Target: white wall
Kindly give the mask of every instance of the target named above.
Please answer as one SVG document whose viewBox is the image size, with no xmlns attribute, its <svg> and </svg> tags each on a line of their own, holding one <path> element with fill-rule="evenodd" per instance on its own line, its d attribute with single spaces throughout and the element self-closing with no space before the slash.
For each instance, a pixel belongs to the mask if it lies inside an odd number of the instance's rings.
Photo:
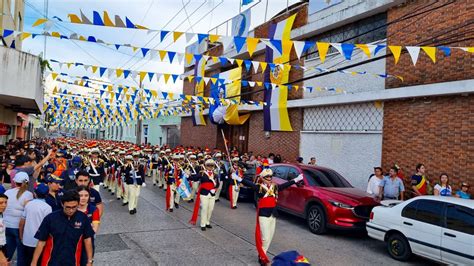
<svg viewBox="0 0 474 266">
<path fill-rule="evenodd" d="M 4 47 L 0 47 L 0 95 L 10 96 L 20 98 L 17 102 L 10 104 L 19 104 L 26 108 L 32 108 L 42 110 L 43 104 L 43 89 L 41 85 L 41 71 L 39 59 L 38 57 L 27 53 Z M 4 103 L 5 105 L 11 103 Z"/>
<path fill-rule="evenodd" d="M 368 176 L 373 172 L 373 166 L 381 166 L 382 133 L 329 133 L 301 132 L 300 154 L 305 160 L 305 164 L 312 156 L 316 157 L 318 165 L 326 166 L 335 170 L 342 175 L 354 186 L 365 190 L 367 185 Z"/>
</svg>

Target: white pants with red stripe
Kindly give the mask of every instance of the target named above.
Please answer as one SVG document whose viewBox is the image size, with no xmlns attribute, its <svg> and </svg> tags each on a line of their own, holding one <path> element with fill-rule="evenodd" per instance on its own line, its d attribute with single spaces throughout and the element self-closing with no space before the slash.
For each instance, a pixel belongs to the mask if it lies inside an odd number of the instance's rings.
<svg viewBox="0 0 474 266">
<path fill-rule="evenodd" d="M 261 233 L 262 241 L 262 247 L 265 252 L 266 253 L 269 248 L 275 232 L 276 220 L 276 219 L 273 215 L 269 217 L 259 216 L 260 229 Z"/>
</svg>

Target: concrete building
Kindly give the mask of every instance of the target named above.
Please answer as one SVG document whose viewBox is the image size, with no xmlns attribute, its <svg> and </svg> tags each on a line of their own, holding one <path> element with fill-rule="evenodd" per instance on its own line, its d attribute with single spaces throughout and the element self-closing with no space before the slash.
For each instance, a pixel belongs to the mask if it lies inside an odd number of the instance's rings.
<svg viewBox="0 0 474 266">
<path fill-rule="evenodd" d="M 0 46 L 0 142 L 3 143 L 9 139 L 20 137 L 24 139 L 33 136 L 34 122 L 31 122 L 32 118 L 27 114 L 40 114 L 42 109 L 43 103 L 42 71 L 39 57 L 20 51 L 21 47 L 21 40 L 13 40 L 13 34 L 4 39 L 0 37 L 0 40 L 4 46 Z M 19 0 L 2 0 L 0 3 L 0 28 L 16 30 L 23 30 L 24 2 Z"/>
<path fill-rule="evenodd" d="M 336 49 L 331 48 L 323 64 L 314 48 L 310 49 L 299 63 L 293 51 L 291 57 L 292 63 L 312 67 L 342 69 L 349 72 L 364 72 L 368 74 L 350 75 L 338 72 L 320 73 L 316 70 L 303 71 L 292 68 L 289 81 L 296 85 L 340 88 L 343 93 L 290 91 L 288 98 L 288 111 L 294 132 L 264 132 L 262 108 L 247 108 L 252 113 L 249 121 L 242 126 L 223 126 L 226 136 L 232 145 L 243 151 L 252 151 L 257 154 L 280 153 L 285 160 L 292 161 L 300 155 L 307 161 L 314 156 L 319 164 L 333 168 L 342 174 L 355 186 L 365 189 L 369 175 L 373 172 L 373 167 L 382 165 L 386 170 L 395 163 L 401 166 L 406 174 L 412 174 L 416 163 L 425 162 L 432 170 L 429 175 L 434 183 L 441 170 L 451 173 L 457 181 L 472 178 L 474 171 L 470 158 L 474 158 L 470 137 L 474 131 L 471 125 L 473 88 L 471 84 L 474 73 L 471 54 L 461 51 L 452 51 L 451 57 L 445 57 L 438 52 L 439 59 L 434 65 L 424 53 L 414 68 L 409 56 L 405 51 L 396 66 L 393 57 L 384 45 L 442 45 L 444 36 L 450 41 L 449 46 L 473 47 L 473 40 L 456 41 L 462 38 L 464 32 L 473 28 L 467 21 L 472 17 L 472 3 L 468 0 L 451 3 L 391 0 L 371 1 L 364 0 L 350 1 L 341 0 L 323 8 L 310 8 L 313 2 L 296 4 L 277 15 L 270 21 L 255 28 L 249 36 L 266 37 L 269 23 L 276 23 L 297 12 L 291 36 L 293 40 L 307 40 L 337 43 L 341 42 L 357 44 L 380 44 L 380 48 L 370 61 L 360 49 L 355 49 L 350 60 L 345 60 Z M 193 127 L 191 117 L 182 118 L 181 141 L 183 145 L 203 146 L 224 148 L 220 130 L 214 125 Z M 234 48 L 222 53 L 222 46 L 208 46 L 208 54 L 243 59 L 250 58 L 244 48 L 238 55 Z M 219 63 L 208 63 L 205 77 L 230 69 L 220 67 Z M 264 46 L 259 44 L 251 60 L 265 61 Z M 243 73 L 243 79 L 254 81 L 263 81 L 263 74 Z M 184 94 L 193 94 L 195 84 L 184 82 Z M 263 93 L 254 93 L 247 100 L 263 101 Z M 386 73 L 403 77 L 403 82 L 396 77 L 384 78 L 374 75 Z M 191 67 L 187 73 L 191 74 L 195 71 Z M 436 39 L 423 42 L 431 37 Z M 444 143 L 441 147 L 435 143 Z M 455 160 L 455 154 L 461 156 Z M 441 95 L 452 95 L 445 98 Z"/>
<path fill-rule="evenodd" d="M 141 133 L 140 144 L 163 145 L 168 145 L 175 148 L 180 142 L 179 138 L 180 136 L 180 126 L 181 118 L 173 116 L 163 116 L 158 118 L 142 120 L 141 125 L 141 130 L 138 130 L 137 125 L 137 121 L 132 121 L 126 126 L 113 126 L 103 129 L 89 131 L 89 137 L 103 139 L 121 141 L 126 141 L 134 143 L 138 142 L 137 134 Z"/>
</svg>

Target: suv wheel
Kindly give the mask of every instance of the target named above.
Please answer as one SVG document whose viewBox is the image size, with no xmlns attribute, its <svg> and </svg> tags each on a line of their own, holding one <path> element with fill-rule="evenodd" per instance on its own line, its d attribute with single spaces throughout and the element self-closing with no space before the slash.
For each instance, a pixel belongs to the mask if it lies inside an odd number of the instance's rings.
<svg viewBox="0 0 474 266">
<path fill-rule="evenodd" d="M 393 233 L 395 234 L 392 234 L 388 237 L 387 246 L 388 251 L 391 257 L 397 260 L 404 261 L 408 260 L 411 257 L 412 253 L 410 246 L 407 240 L 402 234 L 398 233 Z"/>
<path fill-rule="evenodd" d="M 307 223 L 310 231 L 315 234 L 324 234 L 326 231 L 326 219 L 325 214 L 321 207 L 317 205 L 314 205 L 309 208 L 307 215 Z"/>
</svg>

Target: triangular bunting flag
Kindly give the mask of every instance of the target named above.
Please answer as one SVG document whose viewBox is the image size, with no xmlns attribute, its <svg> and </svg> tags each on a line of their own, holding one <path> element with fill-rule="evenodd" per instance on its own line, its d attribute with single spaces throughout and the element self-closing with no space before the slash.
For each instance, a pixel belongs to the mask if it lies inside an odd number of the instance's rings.
<svg viewBox="0 0 474 266">
<path fill-rule="evenodd" d="M 418 59 L 419 54 L 420 50 L 420 47 L 414 46 L 406 46 L 406 48 L 408 51 L 412 60 L 414 66 L 415 66 Z"/>
</svg>

